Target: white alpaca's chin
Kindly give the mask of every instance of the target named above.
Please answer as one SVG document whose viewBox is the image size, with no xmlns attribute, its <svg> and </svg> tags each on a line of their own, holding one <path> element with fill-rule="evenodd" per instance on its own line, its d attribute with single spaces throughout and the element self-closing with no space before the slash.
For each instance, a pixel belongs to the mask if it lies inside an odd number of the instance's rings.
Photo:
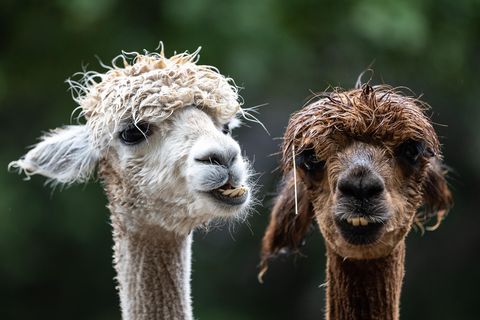
<svg viewBox="0 0 480 320">
<path fill-rule="evenodd" d="M 196 190 L 192 190 L 195 194 L 196 202 L 195 206 L 199 213 L 200 212 L 218 217 L 225 217 L 242 216 L 242 213 L 247 211 L 251 203 L 251 190 L 249 186 L 241 183 L 237 186 L 232 186 L 228 181 L 215 188 L 214 189 L 196 188 Z"/>
<path fill-rule="evenodd" d="M 198 210 L 197 212 L 203 212 L 208 215 L 217 217 L 222 218 L 240 218 L 244 216 L 247 212 L 251 202 L 251 197 L 250 190 L 248 190 L 240 197 L 235 197 L 235 199 L 223 196 L 223 197 L 211 192 L 199 192 L 199 197 L 196 206 Z"/>
</svg>

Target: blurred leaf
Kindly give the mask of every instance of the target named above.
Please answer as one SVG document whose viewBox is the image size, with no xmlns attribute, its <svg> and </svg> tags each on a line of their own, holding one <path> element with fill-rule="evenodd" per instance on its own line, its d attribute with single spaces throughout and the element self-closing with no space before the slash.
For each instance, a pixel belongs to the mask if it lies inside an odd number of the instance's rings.
<svg viewBox="0 0 480 320">
<path fill-rule="evenodd" d="M 423 49 L 429 36 L 427 26 L 422 8 L 417 1 L 401 1 L 389 0 L 385 1 L 377 0 L 369 0 L 365 1 L 359 1 L 352 9 L 352 22 L 354 30 L 362 36 L 371 41 L 379 47 L 384 47 L 409 52 L 417 52 Z"/>
</svg>

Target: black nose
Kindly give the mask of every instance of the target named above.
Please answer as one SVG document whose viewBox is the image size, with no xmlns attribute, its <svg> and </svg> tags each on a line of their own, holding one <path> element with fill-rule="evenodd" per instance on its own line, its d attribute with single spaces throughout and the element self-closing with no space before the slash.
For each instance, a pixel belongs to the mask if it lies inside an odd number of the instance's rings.
<svg viewBox="0 0 480 320">
<path fill-rule="evenodd" d="M 218 165 L 228 167 L 230 167 L 236 159 L 238 155 L 238 151 L 234 149 L 227 150 L 211 150 L 200 156 L 195 158 L 196 161 L 206 164 L 214 165 Z"/>
<path fill-rule="evenodd" d="M 373 198 L 380 195 L 384 191 L 385 187 L 383 179 L 367 167 L 360 166 L 351 169 L 339 178 L 337 186 L 338 190 L 343 196 L 352 197 L 359 199 L 366 199 Z"/>
</svg>

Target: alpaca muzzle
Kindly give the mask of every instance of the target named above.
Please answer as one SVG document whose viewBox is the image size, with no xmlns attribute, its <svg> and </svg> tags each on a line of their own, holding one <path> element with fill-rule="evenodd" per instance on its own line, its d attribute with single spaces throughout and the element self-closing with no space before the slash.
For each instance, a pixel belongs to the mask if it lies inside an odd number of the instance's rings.
<svg viewBox="0 0 480 320">
<path fill-rule="evenodd" d="M 342 236 L 351 244 L 360 245 L 373 243 L 384 233 L 385 225 L 389 218 L 389 212 L 385 194 L 385 185 L 383 179 L 368 166 L 362 165 L 357 165 L 350 168 L 340 176 L 337 185 L 337 202 L 335 212 L 335 222 Z"/>
<path fill-rule="evenodd" d="M 206 173 L 199 183 L 203 186 L 201 190 L 210 195 L 213 200 L 222 204 L 232 206 L 243 205 L 249 198 L 249 189 L 245 182 L 247 171 L 245 167 L 243 158 L 240 155 L 238 148 L 228 146 L 214 145 L 207 149 L 201 150 L 199 154 L 194 157 L 195 164 L 201 168 L 203 173 Z"/>
</svg>

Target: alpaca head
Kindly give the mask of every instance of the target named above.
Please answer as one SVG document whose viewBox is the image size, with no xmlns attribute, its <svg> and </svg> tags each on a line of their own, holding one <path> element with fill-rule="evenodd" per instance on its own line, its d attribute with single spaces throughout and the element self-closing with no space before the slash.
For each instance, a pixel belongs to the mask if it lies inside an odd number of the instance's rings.
<svg viewBox="0 0 480 320">
<path fill-rule="evenodd" d="M 451 205 L 451 195 L 445 180 L 438 139 L 430 121 L 425 114 L 426 105 L 417 99 L 403 95 L 391 87 L 362 85 L 362 88 L 346 91 L 337 90 L 326 94 L 296 113 L 291 118 L 284 137 L 282 163 L 284 174 L 284 185 L 273 209 L 270 224 L 264 237 L 262 257 L 264 261 L 285 249 L 298 249 L 312 220 L 316 220 L 330 250 L 345 258 L 370 259 L 388 255 L 405 236 L 415 222 L 423 222 L 434 215 L 440 220 Z M 295 182 L 294 169 L 296 174 L 298 214 L 295 213 Z"/>
<path fill-rule="evenodd" d="M 22 158 L 10 165 L 24 171 L 28 175 L 41 174 L 56 182 L 66 184 L 86 181 L 98 166 L 99 177 L 103 180 L 110 202 L 110 209 L 116 213 L 113 221 L 123 228 L 135 229 L 145 225 L 159 225 L 166 229 L 180 233 L 187 233 L 193 228 L 214 218 L 241 217 L 250 204 L 249 169 L 246 160 L 242 157 L 238 143 L 230 136 L 230 132 L 239 122 L 236 117 L 242 113 L 238 99 L 237 90 L 230 79 L 223 76 L 213 67 L 196 65 L 198 51 L 192 54 L 179 54 L 167 59 L 163 53 L 133 54 L 133 59 L 129 59 L 130 54 L 121 54 L 105 74 L 86 72 L 81 82 L 71 82 L 72 89 L 78 93 L 75 99 L 79 105 L 80 115 L 86 119 L 85 124 L 64 127 L 54 130 L 42 137 L 40 142 Z M 123 65 L 119 67 L 114 63 L 122 59 Z"/>
</svg>

